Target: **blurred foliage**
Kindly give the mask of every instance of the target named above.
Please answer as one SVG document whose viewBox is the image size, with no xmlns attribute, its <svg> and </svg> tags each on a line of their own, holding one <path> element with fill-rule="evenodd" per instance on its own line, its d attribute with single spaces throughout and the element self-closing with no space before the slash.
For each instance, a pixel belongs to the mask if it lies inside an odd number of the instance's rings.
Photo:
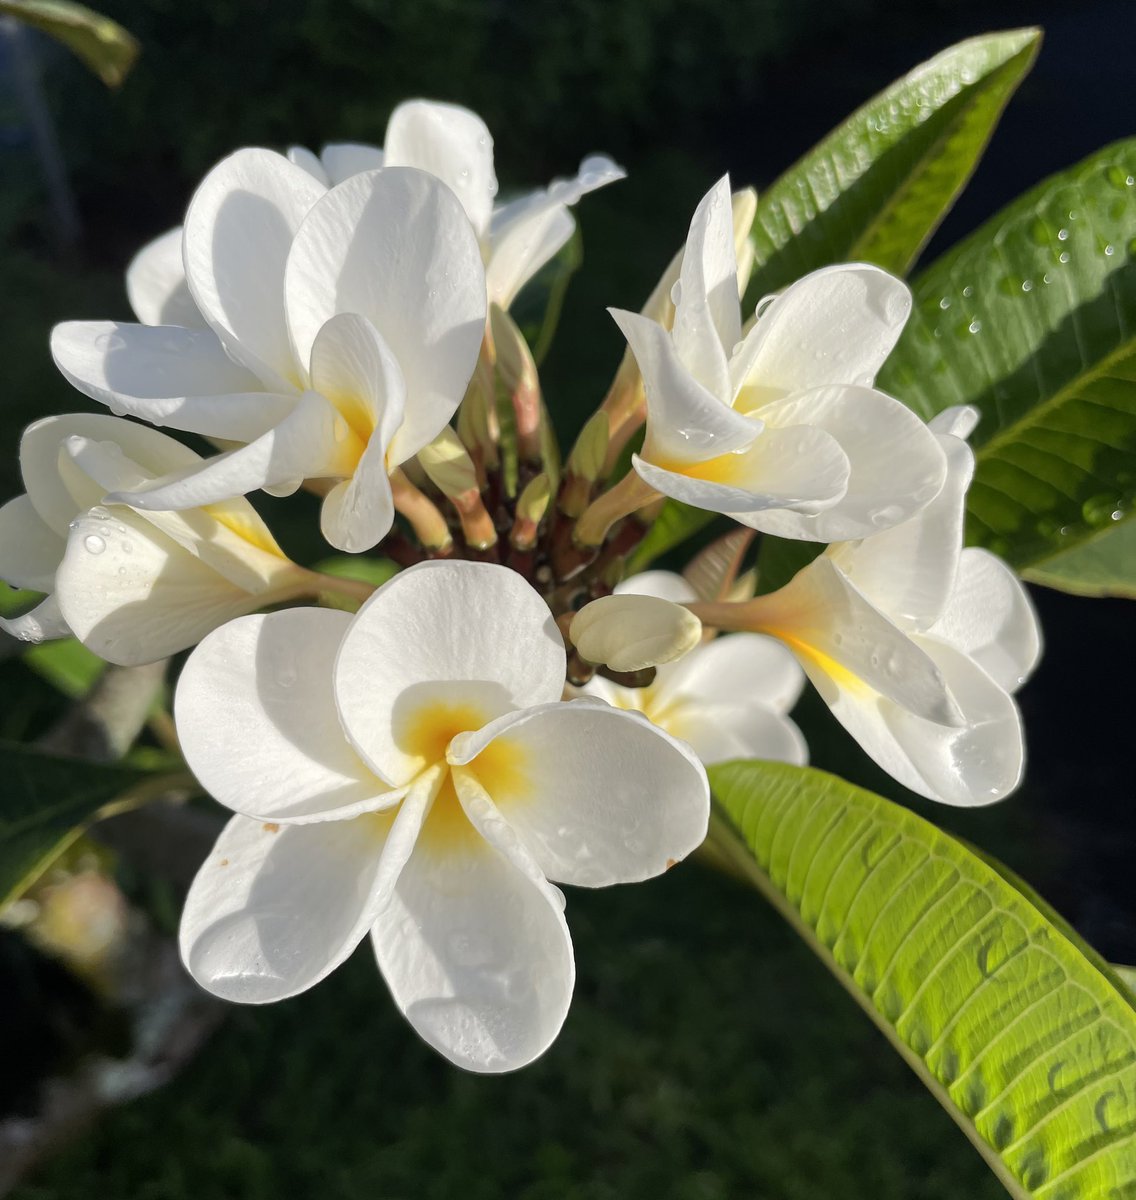
<svg viewBox="0 0 1136 1200">
<path fill-rule="evenodd" d="M 930 1096 L 807 950 L 761 899 L 724 879 L 685 865 L 648 884 L 593 892 L 573 888 L 568 903 L 580 974 L 564 1033 L 541 1061 L 513 1076 L 481 1077 L 454 1070 L 415 1038 L 390 1001 L 367 947 L 311 992 L 284 1005 L 238 1009 L 200 1058 L 164 1091 L 110 1114 L 83 1140 L 63 1150 L 10 1200 L 55 1200 L 82 1196 L 133 1197 L 139 1200 L 269 1200 L 283 1195 L 337 1200 L 450 1200 L 724 1200 L 749 1196 L 796 1200 L 843 1196 L 879 1200 L 997 1200 L 999 1185 Z"/>
</svg>

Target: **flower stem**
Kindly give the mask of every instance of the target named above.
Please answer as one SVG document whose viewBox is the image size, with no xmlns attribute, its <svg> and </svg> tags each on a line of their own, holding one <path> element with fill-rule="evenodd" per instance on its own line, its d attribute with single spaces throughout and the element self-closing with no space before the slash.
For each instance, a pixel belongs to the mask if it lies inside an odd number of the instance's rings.
<svg viewBox="0 0 1136 1200">
<path fill-rule="evenodd" d="M 437 554 L 445 554 L 452 546 L 452 538 L 445 518 L 440 510 L 423 492 L 413 485 L 401 469 L 396 468 L 391 474 L 390 479 L 395 509 L 408 520 L 416 536 L 427 549 Z"/>
<path fill-rule="evenodd" d="M 572 540 L 578 547 L 597 547 L 603 544 L 608 532 L 615 523 L 658 498 L 660 494 L 644 482 L 635 472 L 631 471 L 613 487 L 590 504 L 576 523 Z"/>
</svg>

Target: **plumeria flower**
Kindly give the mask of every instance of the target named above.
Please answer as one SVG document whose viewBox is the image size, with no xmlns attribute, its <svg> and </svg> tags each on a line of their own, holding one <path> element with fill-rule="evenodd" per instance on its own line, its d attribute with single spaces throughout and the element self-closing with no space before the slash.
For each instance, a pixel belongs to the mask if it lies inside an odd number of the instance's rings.
<svg viewBox="0 0 1136 1200">
<path fill-rule="evenodd" d="M 625 172 L 606 156 L 594 155 L 583 160 L 575 179 L 556 181 L 546 189 L 531 192 L 505 204 L 494 204 L 498 189 L 494 168 L 493 140 L 481 117 L 462 106 L 414 99 L 398 105 L 390 116 L 382 149 L 358 144 L 333 144 L 325 146 L 319 158 L 301 146 L 289 149 L 289 157 L 323 184 L 334 185 L 360 172 L 380 166 L 410 166 L 429 172 L 447 184 L 459 198 L 477 234 L 484 258 L 489 300 L 507 310 L 526 283 L 570 240 L 576 224 L 568 209 L 586 194 L 625 177 Z"/>
<path fill-rule="evenodd" d="M 643 374 L 647 403 L 646 439 L 633 467 L 649 488 L 695 506 L 726 513 L 747 526 L 781 536 L 821 541 L 857 539 L 907 519 L 939 493 L 945 477 L 944 455 L 924 423 L 905 406 L 871 387 L 875 376 L 895 343 L 911 310 L 910 292 L 902 282 L 876 267 L 860 264 L 834 266 L 811 273 L 765 304 L 752 328 L 743 336 L 737 286 L 738 270 L 728 177 L 721 179 L 701 202 L 691 223 L 675 295 L 675 312 L 672 330 L 642 315 L 612 309 Z"/>
<path fill-rule="evenodd" d="M 734 633 L 701 642 L 680 659 L 657 667 L 654 681 L 645 687 L 629 688 L 597 675 L 574 694 L 592 695 L 620 709 L 639 712 L 668 733 L 686 742 L 706 765 L 743 757 L 806 764 L 807 746 L 799 729 L 786 715 L 799 698 L 806 678 L 791 653 L 774 639 L 757 633 Z M 648 571 L 621 582 L 615 589 L 617 595 L 638 596 L 676 604 L 695 602 L 700 596 L 683 577 L 664 571 Z"/>
<path fill-rule="evenodd" d="M 396 167 L 358 175 L 330 191 L 279 154 L 248 148 L 223 161 L 203 180 L 188 209 L 182 247 L 188 293 L 207 327 L 68 321 L 52 331 L 52 351 L 61 370 L 79 390 L 121 414 L 203 435 L 227 451 L 123 500 L 145 510 L 198 508 L 262 488 L 285 495 L 308 479 L 324 493 L 321 524 L 325 537 L 340 550 L 361 551 L 375 545 L 391 528 L 394 504 L 387 475 L 433 439 L 453 416 L 476 363 L 486 317 L 484 273 L 476 238 L 453 192 L 423 171 Z M 185 318 L 185 299 L 166 267 L 173 258 L 172 241 L 131 265 L 131 300 L 144 321 Z"/>
<path fill-rule="evenodd" d="M 456 1064 L 479 1072 L 521 1067 L 549 1047 L 565 1017 L 574 982 L 574 961 L 560 893 L 550 881 L 596 887 L 653 877 L 696 847 L 706 834 L 709 800 L 705 773 L 690 749 L 640 717 L 594 701 L 561 702 L 567 657 L 554 620 L 538 594 L 516 572 L 489 564 L 435 561 L 412 567 L 385 584 L 354 617 L 333 610 L 293 609 L 239 619 L 210 634 L 191 655 L 177 687 L 175 718 L 186 759 L 205 787 L 235 813 L 190 889 L 181 924 L 181 954 L 194 979 L 222 998 L 255 1003 L 279 1000 L 311 987 L 347 958 L 367 933 L 393 998 L 421 1037 Z"/>
<path fill-rule="evenodd" d="M 26 493 L 0 507 L 0 579 L 47 595 L 35 608 L 21 617 L 0 621 L 6 632 L 32 642 L 74 634 L 101 657 L 126 666 L 156 660 L 196 643 L 203 635 L 231 618 L 313 592 L 313 575 L 288 560 L 250 504 L 241 498 L 203 510 L 144 513 L 104 501 L 109 492 L 132 487 L 201 462 L 192 451 L 157 431 L 109 415 L 72 414 L 41 419 L 25 430 L 19 451 Z"/>
<path fill-rule="evenodd" d="M 930 424 L 949 461 L 948 481 L 937 498 L 911 520 L 863 540 L 832 545 L 780 591 L 745 604 L 748 626 L 779 637 L 793 652 L 835 716 L 879 765 L 905 786 L 926 797 L 962 807 L 991 803 L 1012 792 L 1020 781 L 1025 760 L 1020 715 L 1011 695 L 1033 671 L 1041 651 L 1037 620 L 1024 588 L 1005 564 L 985 550 L 963 547 L 964 498 L 974 470 L 974 456 L 963 439 L 977 421 L 977 411 L 962 407 L 939 414 Z"/>
</svg>

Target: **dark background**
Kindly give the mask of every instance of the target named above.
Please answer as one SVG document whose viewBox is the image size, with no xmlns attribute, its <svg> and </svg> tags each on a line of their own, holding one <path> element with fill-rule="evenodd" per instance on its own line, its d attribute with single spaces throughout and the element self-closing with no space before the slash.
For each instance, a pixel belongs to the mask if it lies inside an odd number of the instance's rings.
<svg viewBox="0 0 1136 1200">
<path fill-rule="evenodd" d="M 457 101 L 479 110 L 493 132 L 502 189 L 543 183 L 597 149 L 628 167 L 630 179 L 580 204 L 586 263 L 570 289 L 559 336 L 542 375 L 562 435 L 572 435 L 601 396 L 622 348 L 605 306 L 638 307 L 683 236 L 696 201 L 725 169 L 737 184 L 766 185 L 857 105 L 919 62 L 967 35 L 1025 24 L 1043 25 L 1047 37 L 972 183 L 929 247 L 927 261 L 1041 178 L 1132 132 L 1136 9 L 1125 0 L 1069 4 L 859 0 L 482 0 L 316 0 L 287 4 L 265 0 L 109 0 L 104 8 L 143 41 L 142 58 L 121 91 L 111 94 L 54 46 L 34 41 L 84 227 L 79 248 L 61 252 L 4 63 L 0 61 L 0 495 L 20 490 L 14 459 L 21 425 L 47 412 L 87 406 L 54 373 L 46 347 L 50 324 L 65 317 L 129 317 L 120 272 L 141 242 L 175 223 L 198 177 L 236 145 L 381 141 L 389 108 L 410 94 Z M 581 974 L 565 1035 L 540 1064 L 509 1080 L 475 1080 L 450 1070 L 412 1041 L 363 955 L 312 995 L 268 1011 L 239 1011 L 191 1070 L 157 1098 L 125 1108 L 18 1194 L 24 1200 L 90 1195 L 550 1196 L 991 1197 L 1001 1194 L 975 1155 L 858 1012 L 755 898 L 693 867 L 641 888 L 568 898 Z M 1136 899 L 1129 878 L 1136 831 L 1130 751 L 1136 642 L 1129 602 L 1084 600 L 1034 590 L 1048 644 L 1040 670 L 1020 696 L 1031 754 L 1026 785 L 1002 806 L 967 813 L 916 802 L 921 812 L 1007 861 L 1115 962 L 1136 962 Z M 817 761 L 892 796 L 899 794 L 809 701 L 800 713 Z M 44 686 L 11 661 L 0 665 L 0 733 L 28 736 L 54 703 Z M 285 544 L 318 553 L 308 529 L 283 525 Z"/>
</svg>

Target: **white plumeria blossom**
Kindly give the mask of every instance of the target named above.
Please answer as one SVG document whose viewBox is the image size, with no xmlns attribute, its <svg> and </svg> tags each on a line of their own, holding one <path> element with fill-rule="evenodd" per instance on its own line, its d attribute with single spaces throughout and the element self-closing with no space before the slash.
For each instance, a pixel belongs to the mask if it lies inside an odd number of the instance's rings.
<svg viewBox="0 0 1136 1200">
<path fill-rule="evenodd" d="M 463 209 L 449 188 L 424 171 L 395 167 L 358 174 L 331 191 L 279 154 L 246 148 L 225 159 L 206 176 L 190 204 L 181 241 L 186 287 L 176 279 L 175 235 L 169 234 L 143 251 L 128 271 L 128 291 L 143 324 L 68 321 L 53 330 L 52 349 L 57 365 L 78 389 L 120 414 L 202 435 L 231 450 L 124 499 L 137 509 L 179 509 L 211 504 L 261 488 L 285 495 L 306 480 L 320 481 L 325 495 L 320 523 L 326 539 L 340 550 L 363 551 L 375 545 L 391 528 L 394 507 L 387 474 L 435 438 L 455 412 L 476 363 L 486 320 L 485 280 L 478 243 Z"/>
<path fill-rule="evenodd" d="M 619 709 L 639 712 L 668 733 L 688 743 L 705 765 L 743 758 L 783 761 L 805 766 L 808 759 L 806 740 L 787 714 L 798 700 L 806 679 L 792 654 L 775 639 L 758 633 L 726 634 L 698 644 L 680 659 L 658 667 L 653 682 L 645 687 L 629 688 L 597 675 L 574 693 L 594 696 Z M 681 576 L 657 569 L 633 576 L 617 585 L 616 595 L 649 597 L 682 605 L 699 599 L 695 589 Z"/>
<path fill-rule="evenodd" d="M 702 640 L 701 622 L 688 610 L 669 598 L 617 588 L 615 594 L 594 600 L 577 612 L 570 625 L 570 637 L 579 654 L 591 664 L 605 664 L 615 672 L 633 672 L 667 663 L 683 656 Z"/>
<path fill-rule="evenodd" d="M 486 268 L 489 301 L 507 310 L 523 287 L 570 240 L 576 225 L 569 209 L 587 193 L 626 177 L 623 170 L 603 154 L 584 158 L 576 175 L 503 204 L 494 204 L 498 189 L 494 167 L 493 140 L 482 118 L 462 106 L 425 100 L 410 100 L 397 105 L 389 120 L 382 149 L 358 144 L 329 144 L 318 157 L 300 146 L 289 149 L 289 158 L 325 185 L 335 185 L 357 173 L 380 166 L 408 166 L 427 171 L 445 182 L 459 198 L 478 236 Z"/>
<path fill-rule="evenodd" d="M 1023 775 L 1024 751 L 1020 715 L 1011 695 L 1033 671 L 1041 650 L 1038 622 L 1024 587 L 1002 561 L 983 549 L 963 547 L 964 498 L 974 470 L 974 456 L 964 440 L 978 419 L 974 408 L 945 410 L 930 423 L 949 461 L 948 481 L 939 496 L 917 516 L 899 526 L 860 541 L 832 545 L 778 593 L 764 598 L 764 626 L 785 640 L 836 717 L 879 765 L 912 791 L 952 805 L 971 806 L 995 802 L 1015 789 Z"/>
<path fill-rule="evenodd" d="M 203 635 L 232 618 L 310 591 L 307 573 L 287 559 L 247 500 L 239 499 L 204 510 L 145 513 L 105 501 L 108 492 L 136 486 L 202 461 L 191 450 L 155 430 L 103 414 L 70 414 L 42 419 L 27 428 L 20 445 L 21 469 L 27 492 L 0 507 L 0 579 L 48 595 L 30 613 L 0 623 L 7 632 L 31 642 L 74 634 L 101 657 L 124 666 L 156 660 L 195 644 Z"/>
<path fill-rule="evenodd" d="M 397 1004 L 422 1038 L 457 1065 L 480 1072 L 520 1068 L 548 1048 L 564 1020 L 574 984 L 574 960 L 560 893 L 551 881 L 593 887 L 654 877 L 700 844 L 708 828 L 709 794 L 704 770 L 689 748 L 637 716 L 591 700 L 561 701 L 567 657 L 554 621 L 540 596 L 514 571 L 488 564 L 434 561 L 408 569 L 383 586 L 356 615 L 317 609 L 292 609 L 239 619 L 212 633 L 191 655 L 178 686 L 174 714 L 186 759 L 208 791 L 235 813 L 189 891 L 181 926 L 182 958 L 198 983 L 228 1000 L 258 1003 L 294 996 L 322 979 L 370 933 L 379 967 Z"/>
<path fill-rule="evenodd" d="M 828 542 L 862 537 L 910 518 L 940 491 L 945 477 L 944 455 L 924 423 L 910 409 L 871 386 L 911 312 L 911 295 L 901 280 L 867 264 L 838 265 L 812 272 L 766 303 L 744 339 L 737 286 L 738 270 L 728 177 L 721 179 L 702 200 L 692 221 L 676 289 L 673 329 L 623 310 L 611 310 L 638 363 L 646 391 L 647 417 L 644 447 L 632 461 L 640 477 L 655 490 L 688 504 L 727 514 L 745 525 L 779 536 Z"/>
</svg>

